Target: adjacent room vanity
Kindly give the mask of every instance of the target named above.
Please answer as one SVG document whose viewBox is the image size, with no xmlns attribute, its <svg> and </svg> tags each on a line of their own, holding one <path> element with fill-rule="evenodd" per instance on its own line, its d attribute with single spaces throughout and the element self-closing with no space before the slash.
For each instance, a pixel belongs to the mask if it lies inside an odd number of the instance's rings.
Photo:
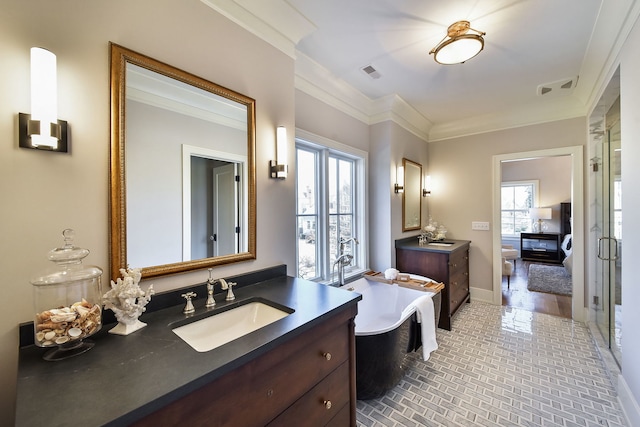
<svg viewBox="0 0 640 427">
<path fill-rule="evenodd" d="M 355 353 L 354 320 L 360 294 L 282 275 L 242 286 L 235 290 L 236 302 L 225 302 L 222 294 L 216 295 L 217 305 L 211 309 L 204 308 L 204 299 L 195 300 L 194 320 L 247 299 L 261 299 L 295 310 L 289 316 L 208 352 L 195 351 L 172 331 L 172 326 L 191 316 L 183 315 L 179 294 L 175 301 L 179 303 L 144 315 L 142 319 L 148 326 L 126 337 L 105 333 L 112 325 L 106 325 L 95 337 L 95 347 L 84 354 L 58 362 L 48 362 L 42 359 L 42 349 L 31 345 L 20 349 L 16 421 L 16 426 L 55 425 L 179 425 L 236 426 L 293 425 L 302 418 L 311 425 L 355 425 Z M 204 285 L 198 285 L 194 290 L 204 297 Z M 157 304 L 164 298 L 158 295 Z"/>
<path fill-rule="evenodd" d="M 470 241 L 464 240 L 453 240 L 449 239 L 443 242 L 433 242 L 420 247 L 417 236 L 396 240 L 396 268 L 400 271 L 424 276 L 445 284 L 445 288 L 442 290 L 441 311 L 438 327 L 447 330 L 451 330 L 451 319 L 463 303 L 469 301 L 469 251 Z"/>
</svg>

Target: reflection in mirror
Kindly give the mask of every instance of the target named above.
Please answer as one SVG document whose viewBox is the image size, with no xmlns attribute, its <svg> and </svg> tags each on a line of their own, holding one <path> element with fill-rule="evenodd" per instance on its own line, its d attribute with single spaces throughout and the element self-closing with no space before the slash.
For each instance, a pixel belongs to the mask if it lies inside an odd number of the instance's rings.
<svg viewBox="0 0 640 427">
<path fill-rule="evenodd" d="M 143 277 L 151 277 L 251 259 L 255 259 L 255 131 L 254 127 L 255 101 L 251 99 L 180 70 L 112 43 L 111 62 L 112 100 L 111 230 L 112 277 L 118 277 L 120 268 L 127 266 L 142 268 Z"/>
<path fill-rule="evenodd" d="M 421 186 L 422 176 L 422 165 L 405 158 L 403 158 L 404 178 L 404 186 L 402 210 L 402 231 L 420 230 L 421 226 L 421 222 L 422 190 Z"/>
</svg>

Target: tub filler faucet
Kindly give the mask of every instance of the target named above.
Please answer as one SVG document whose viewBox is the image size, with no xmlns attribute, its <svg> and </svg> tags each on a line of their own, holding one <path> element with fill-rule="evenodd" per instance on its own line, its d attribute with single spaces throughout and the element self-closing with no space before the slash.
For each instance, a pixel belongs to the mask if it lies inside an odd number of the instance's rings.
<svg viewBox="0 0 640 427">
<path fill-rule="evenodd" d="M 352 241 L 356 244 L 360 244 L 356 238 L 343 239 L 345 238 L 340 238 L 339 243 L 339 252 L 337 257 L 333 265 L 334 269 L 335 269 L 336 264 L 338 269 L 338 286 L 342 286 L 345 284 L 344 277 L 344 267 L 350 265 L 353 259 L 353 255 L 344 253 L 345 244 Z"/>
</svg>

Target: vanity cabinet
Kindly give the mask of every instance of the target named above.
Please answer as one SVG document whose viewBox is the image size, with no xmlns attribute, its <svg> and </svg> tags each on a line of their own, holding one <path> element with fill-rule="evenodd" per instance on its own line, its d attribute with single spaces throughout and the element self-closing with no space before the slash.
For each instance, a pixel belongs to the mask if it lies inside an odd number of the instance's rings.
<svg viewBox="0 0 640 427">
<path fill-rule="evenodd" d="M 355 352 L 354 319 L 357 312 L 357 305 L 342 311 L 306 332 L 295 337 L 260 356 L 137 422 L 136 426 L 178 425 L 185 424 L 193 426 L 281 426 L 300 425 L 300 420 L 304 420 L 305 425 L 321 426 L 330 425 L 355 427 Z"/>
<path fill-rule="evenodd" d="M 438 327 L 447 330 L 451 330 L 452 318 L 464 302 L 468 302 L 470 297 L 469 286 L 469 253 L 470 241 L 452 240 L 446 240 L 451 245 L 431 245 L 419 246 L 417 236 L 396 241 L 396 268 L 400 271 L 424 276 L 436 281 L 444 283 L 445 287 L 441 292 L 441 313 Z"/>
</svg>

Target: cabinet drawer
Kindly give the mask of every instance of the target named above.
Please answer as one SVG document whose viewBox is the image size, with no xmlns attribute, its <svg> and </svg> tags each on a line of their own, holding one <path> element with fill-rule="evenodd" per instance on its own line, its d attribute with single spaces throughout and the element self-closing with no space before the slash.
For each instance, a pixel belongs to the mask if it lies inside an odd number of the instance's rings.
<svg viewBox="0 0 640 427">
<path fill-rule="evenodd" d="M 297 401 L 289 408 L 269 424 L 268 427 L 283 426 L 305 425 L 314 426 L 322 426 L 326 425 L 346 407 L 348 408 L 349 400 L 349 393 L 348 382 L 344 380 L 349 376 L 348 362 L 344 362 L 341 366 Z"/>
<path fill-rule="evenodd" d="M 463 281 L 458 283 L 454 286 L 450 286 L 450 299 L 449 304 L 450 308 L 449 312 L 453 313 L 458 306 L 465 300 L 468 294 L 469 290 L 469 283 L 467 279 Z"/>
<path fill-rule="evenodd" d="M 190 426 L 225 426 L 262 427 L 275 418 L 342 364 L 348 365 L 350 336 L 349 320 L 356 314 L 355 309 L 345 311 L 304 333 L 282 344 L 258 358 L 242 366 L 163 408 L 134 424 L 138 426 L 180 425 L 187 420 Z M 341 379 L 344 383 L 344 387 L 349 388 L 350 381 L 348 371 Z"/>
<path fill-rule="evenodd" d="M 460 250 L 450 255 L 449 262 L 449 268 L 450 276 L 460 273 L 465 271 L 468 272 L 469 258 L 469 254 L 468 250 Z"/>
</svg>

